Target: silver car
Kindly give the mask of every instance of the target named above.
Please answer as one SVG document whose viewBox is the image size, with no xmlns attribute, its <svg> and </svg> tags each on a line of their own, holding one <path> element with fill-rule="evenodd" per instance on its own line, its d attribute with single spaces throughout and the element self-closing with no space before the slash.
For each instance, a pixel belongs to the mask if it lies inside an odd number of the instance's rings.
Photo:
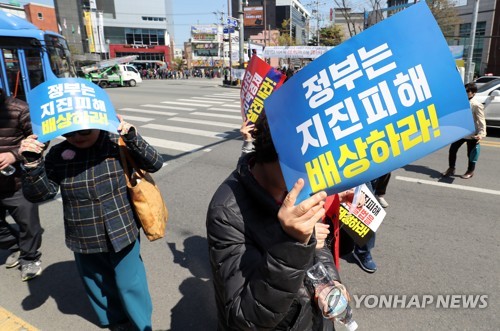
<svg viewBox="0 0 500 331">
<path fill-rule="evenodd" d="M 497 79 L 500 79 L 500 76 L 482 76 L 478 78 L 474 81 L 474 82 L 478 88 L 486 84 L 487 83 Z"/>
<path fill-rule="evenodd" d="M 475 97 L 477 100 L 485 105 L 485 113 L 486 123 L 488 127 L 500 128 L 500 79 L 496 79 L 479 87 Z"/>
</svg>

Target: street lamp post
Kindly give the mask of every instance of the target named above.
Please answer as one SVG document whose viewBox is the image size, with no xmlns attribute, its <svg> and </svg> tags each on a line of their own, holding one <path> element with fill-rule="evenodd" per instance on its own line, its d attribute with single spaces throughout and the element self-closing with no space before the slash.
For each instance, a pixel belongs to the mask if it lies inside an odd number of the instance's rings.
<svg viewBox="0 0 500 331">
<path fill-rule="evenodd" d="M 229 39 L 228 37 L 229 45 L 229 72 L 230 84 L 232 84 L 232 40 L 231 31 L 232 27 L 228 25 L 228 33 Z M 230 8 L 230 0 L 228 0 L 227 3 L 227 17 L 230 18 L 228 17 L 232 16 Z"/>
<path fill-rule="evenodd" d="M 478 14 L 479 4 L 480 0 L 475 0 L 475 5 L 474 7 L 472 21 L 470 37 L 470 44 L 466 65 L 466 75 L 464 78 L 464 83 L 468 83 L 472 80 L 473 76 L 472 63 L 475 40 L 476 29 Z"/>
<path fill-rule="evenodd" d="M 244 27 L 243 6 L 243 0 L 239 0 L 238 3 L 239 33 L 239 65 L 240 69 L 244 69 Z"/>
</svg>

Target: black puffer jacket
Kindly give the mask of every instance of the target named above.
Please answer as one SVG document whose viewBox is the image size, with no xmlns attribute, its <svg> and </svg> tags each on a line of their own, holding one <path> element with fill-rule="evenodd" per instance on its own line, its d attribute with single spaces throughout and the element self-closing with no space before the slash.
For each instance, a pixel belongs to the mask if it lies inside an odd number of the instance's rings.
<svg viewBox="0 0 500 331">
<path fill-rule="evenodd" d="M 322 330 L 323 320 L 304 283 L 306 270 L 319 259 L 328 266 L 334 279 L 339 279 L 333 263 L 332 255 L 327 249 L 315 250 L 316 239 L 312 238 L 307 245 L 301 244 L 284 232 L 277 218 L 279 206 L 269 194 L 259 186 L 249 170 L 249 162 L 252 158 L 253 153 L 242 156 L 237 169 L 220 186 L 213 197 L 208 209 L 207 220 L 207 232 L 210 261 L 212 268 L 218 314 L 218 330 Z"/>
<path fill-rule="evenodd" d="M 32 134 L 32 127 L 29 112 L 29 108 L 27 103 L 21 100 L 12 97 L 8 97 L 3 104 L 0 99 L 0 153 L 9 152 L 13 154 L 17 161 L 21 160 L 18 150 L 21 140 Z M 21 173 L 19 161 L 13 165 L 17 168 L 15 174 L 7 177 L 0 174 L 0 196 L 7 196 L 12 194 L 21 188 Z"/>
</svg>

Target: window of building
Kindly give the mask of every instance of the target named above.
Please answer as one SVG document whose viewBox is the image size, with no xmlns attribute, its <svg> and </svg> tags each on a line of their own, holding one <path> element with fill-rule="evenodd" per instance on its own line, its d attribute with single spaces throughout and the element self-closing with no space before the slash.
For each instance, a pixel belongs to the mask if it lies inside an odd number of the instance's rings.
<svg viewBox="0 0 500 331">
<path fill-rule="evenodd" d="M 164 30 L 154 29 L 131 29 L 127 28 L 125 31 L 126 44 L 147 45 L 165 45 Z"/>
<path fill-rule="evenodd" d="M 161 22 L 165 21 L 167 19 L 164 17 L 156 17 L 142 16 L 142 20 L 146 21 L 150 21 Z"/>
<path fill-rule="evenodd" d="M 484 38 L 486 30 L 486 22 L 477 22 L 476 29 L 476 33 L 474 42 L 473 55 L 472 60 L 476 65 L 475 69 L 476 73 L 480 71 L 480 67 L 483 53 L 484 43 Z M 468 58 L 468 55 L 470 42 L 471 23 L 467 23 L 459 25 L 459 35 L 461 40 L 460 44 L 464 45 L 464 58 Z"/>
<path fill-rule="evenodd" d="M 43 20 L 43 15 L 40 11 L 39 13 L 38 11 L 37 16 L 39 20 Z"/>
<path fill-rule="evenodd" d="M 165 59 L 165 54 L 163 53 L 135 53 L 121 52 L 117 52 L 116 55 L 118 57 L 122 57 L 132 55 L 137 55 L 140 57 L 136 60 L 142 60 L 142 61 L 146 60 L 151 61 L 164 61 Z"/>
</svg>

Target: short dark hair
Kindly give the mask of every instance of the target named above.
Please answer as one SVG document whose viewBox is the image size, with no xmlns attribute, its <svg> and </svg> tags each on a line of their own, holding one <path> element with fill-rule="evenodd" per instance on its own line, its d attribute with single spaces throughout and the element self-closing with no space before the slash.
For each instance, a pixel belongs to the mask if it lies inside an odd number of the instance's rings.
<svg viewBox="0 0 500 331">
<path fill-rule="evenodd" d="M 255 163 L 270 163 L 278 161 L 278 155 L 275 148 L 272 138 L 267 118 L 264 110 L 256 121 L 254 130 L 252 131 L 252 135 L 254 139 L 253 143 L 255 152 Z"/>
<path fill-rule="evenodd" d="M 471 83 L 465 84 L 465 88 L 467 92 L 471 92 L 475 94 L 476 93 L 478 89 L 476 84 L 472 82 Z"/>
</svg>

